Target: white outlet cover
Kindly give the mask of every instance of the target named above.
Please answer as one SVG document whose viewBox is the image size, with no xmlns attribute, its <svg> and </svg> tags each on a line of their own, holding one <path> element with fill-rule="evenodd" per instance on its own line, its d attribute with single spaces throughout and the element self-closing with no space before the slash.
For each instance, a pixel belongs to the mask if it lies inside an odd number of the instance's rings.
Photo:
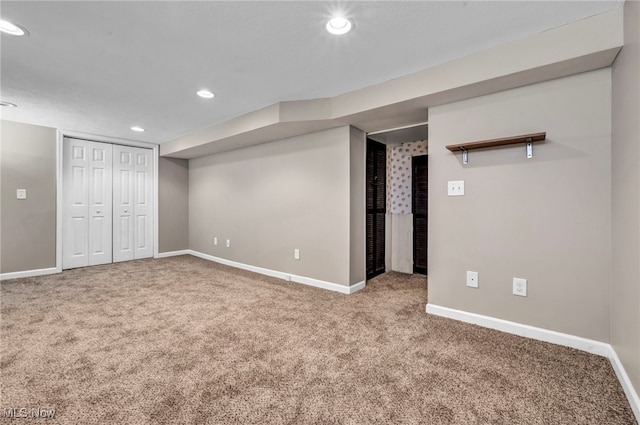
<svg viewBox="0 0 640 425">
<path fill-rule="evenodd" d="M 478 272 L 472 271 L 467 271 L 467 279 L 466 284 L 468 287 L 477 288 L 479 287 L 479 283 Z"/>
<path fill-rule="evenodd" d="M 294 259 L 299 260 L 300 258 L 300 250 L 298 249 L 294 249 Z"/>
<path fill-rule="evenodd" d="M 217 237 L 214 237 L 214 245 L 218 245 L 218 242 Z"/>
<path fill-rule="evenodd" d="M 448 196 L 464 196 L 464 180 L 459 180 L 457 181 L 448 181 Z"/>
<path fill-rule="evenodd" d="M 16 198 L 22 200 L 26 199 L 27 197 L 26 189 L 17 189 L 16 192 Z"/>
<path fill-rule="evenodd" d="M 226 247 L 230 247 L 231 244 L 229 239 L 227 239 L 226 242 Z"/>
<path fill-rule="evenodd" d="M 518 278 L 513 278 L 513 294 L 519 296 L 526 297 L 527 295 L 527 281 L 526 279 Z"/>
</svg>

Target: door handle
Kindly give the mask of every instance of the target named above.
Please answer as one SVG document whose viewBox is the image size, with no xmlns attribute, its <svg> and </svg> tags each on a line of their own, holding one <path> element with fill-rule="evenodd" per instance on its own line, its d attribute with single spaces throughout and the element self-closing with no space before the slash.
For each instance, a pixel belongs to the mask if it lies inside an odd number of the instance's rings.
<svg viewBox="0 0 640 425">
<path fill-rule="evenodd" d="M 100 214 L 100 210 L 97 210 L 96 213 L 99 214 Z"/>
</svg>

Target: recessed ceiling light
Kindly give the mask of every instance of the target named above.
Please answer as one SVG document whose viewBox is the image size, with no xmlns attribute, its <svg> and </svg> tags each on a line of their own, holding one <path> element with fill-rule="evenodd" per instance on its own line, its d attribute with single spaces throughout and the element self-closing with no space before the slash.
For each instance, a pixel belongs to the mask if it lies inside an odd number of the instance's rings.
<svg viewBox="0 0 640 425">
<path fill-rule="evenodd" d="M 12 103 L 3 101 L 0 101 L 0 105 L 3 106 L 13 108 L 17 107 L 17 104 Z"/>
<path fill-rule="evenodd" d="M 352 23 L 347 19 L 343 17 L 335 17 L 328 21 L 326 25 L 326 29 L 329 33 L 333 34 L 340 35 L 344 34 L 350 31 L 352 27 Z"/>
<path fill-rule="evenodd" d="M 215 94 L 208 90 L 204 89 L 197 91 L 197 95 L 203 98 L 210 99 L 216 96 L 215 95 Z"/>
<path fill-rule="evenodd" d="M 0 32 L 1 32 L 13 35 L 18 36 L 28 35 L 28 31 L 22 27 L 5 20 L 0 20 Z"/>
<path fill-rule="evenodd" d="M 135 126 L 131 127 L 131 130 L 138 132 L 143 132 L 146 130 L 143 128 L 138 126 Z"/>
</svg>

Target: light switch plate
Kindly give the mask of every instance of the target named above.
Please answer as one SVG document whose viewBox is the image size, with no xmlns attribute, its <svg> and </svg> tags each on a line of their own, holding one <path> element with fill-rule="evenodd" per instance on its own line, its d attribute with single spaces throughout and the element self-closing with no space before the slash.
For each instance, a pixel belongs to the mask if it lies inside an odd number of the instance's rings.
<svg viewBox="0 0 640 425">
<path fill-rule="evenodd" d="M 214 237 L 214 245 L 218 245 L 218 241 L 217 237 Z"/>
<path fill-rule="evenodd" d="M 298 249 L 294 249 L 294 259 L 299 260 L 300 258 L 300 250 Z"/>
<path fill-rule="evenodd" d="M 17 189 L 16 192 L 16 198 L 22 200 L 27 199 L 27 196 L 26 189 Z"/>
<path fill-rule="evenodd" d="M 228 238 L 226 241 L 226 247 L 229 248 L 231 244 L 230 240 Z"/>
<path fill-rule="evenodd" d="M 448 196 L 464 196 L 464 180 L 459 180 L 457 181 L 448 181 Z"/>
</svg>

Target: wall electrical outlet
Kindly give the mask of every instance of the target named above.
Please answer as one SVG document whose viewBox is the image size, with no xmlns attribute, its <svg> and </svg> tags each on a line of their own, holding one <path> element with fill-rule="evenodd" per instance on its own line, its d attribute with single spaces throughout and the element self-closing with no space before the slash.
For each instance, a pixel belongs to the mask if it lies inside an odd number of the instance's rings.
<svg viewBox="0 0 640 425">
<path fill-rule="evenodd" d="M 217 237 L 214 237 L 214 241 L 213 242 L 214 246 L 217 246 L 218 245 L 218 241 Z"/>
<path fill-rule="evenodd" d="M 464 180 L 460 180 L 458 181 L 448 181 L 448 196 L 464 196 Z"/>
<path fill-rule="evenodd" d="M 16 192 L 16 198 L 20 200 L 23 200 L 27 198 L 27 194 L 26 189 L 17 189 Z"/>
<path fill-rule="evenodd" d="M 513 294 L 516 295 L 526 297 L 527 295 L 527 281 L 526 279 L 518 278 L 513 278 Z"/>
<path fill-rule="evenodd" d="M 300 250 L 298 249 L 294 249 L 294 259 L 299 260 L 300 258 Z"/>
<path fill-rule="evenodd" d="M 477 288 L 479 287 L 478 274 L 478 272 L 472 271 L 467 271 L 467 281 L 466 283 L 468 287 Z"/>
<path fill-rule="evenodd" d="M 231 244 L 230 239 L 227 239 L 226 242 L 226 247 L 229 248 Z"/>
</svg>

